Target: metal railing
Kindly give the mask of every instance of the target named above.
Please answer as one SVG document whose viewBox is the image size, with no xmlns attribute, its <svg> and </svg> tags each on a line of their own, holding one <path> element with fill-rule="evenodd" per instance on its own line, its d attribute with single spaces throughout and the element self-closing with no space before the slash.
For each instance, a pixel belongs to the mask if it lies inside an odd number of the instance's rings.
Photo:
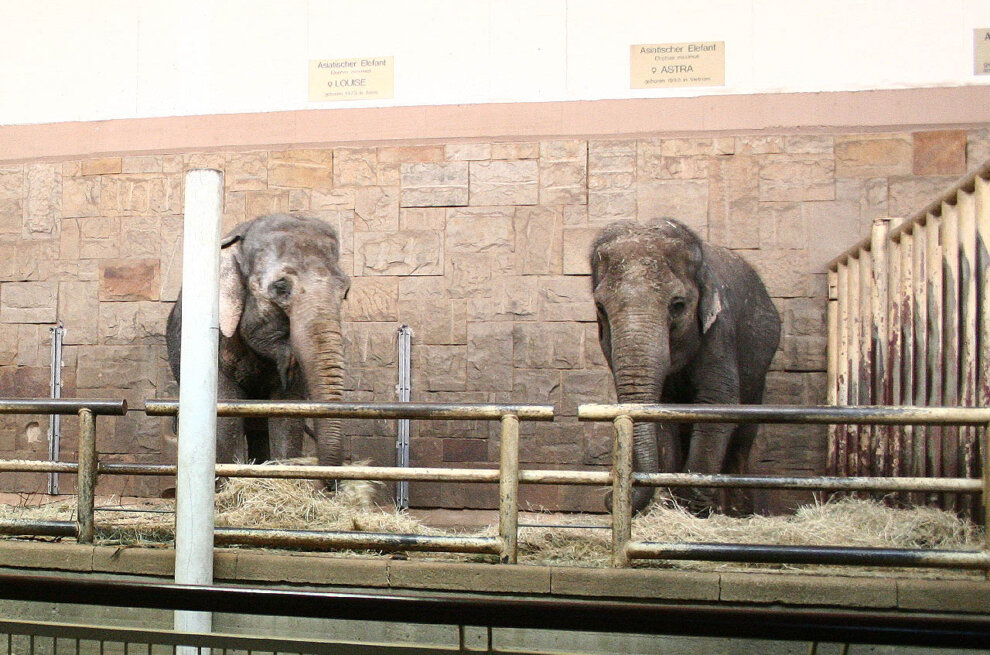
<svg viewBox="0 0 990 655">
<path fill-rule="evenodd" d="M 887 217 L 874 219 L 871 235 L 829 263 L 827 387 L 829 405 L 989 406 L 990 400 L 990 259 L 986 253 L 990 240 L 990 160 L 897 226 Z M 976 430 L 946 425 L 890 426 L 834 425 L 829 430 L 827 469 L 832 475 L 860 475 L 980 477 L 980 458 Z M 931 504 L 973 515 L 976 510 L 964 496 L 915 493 L 908 500 Z"/>
<path fill-rule="evenodd" d="M 554 419 L 554 407 L 538 405 L 386 403 L 333 403 L 233 401 L 218 403 L 218 415 L 226 417 L 401 418 L 436 420 L 498 420 L 501 425 L 500 463 L 497 469 L 354 466 L 317 466 L 218 464 L 215 471 L 219 477 L 282 478 L 498 483 L 499 487 L 499 536 L 455 536 L 215 528 L 215 545 L 248 545 L 326 550 L 358 549 L 476 553 L 497 555 L 502 563 L 517 562 L 519 484 L 611 485 L 613 493 L 612 518 L 612 565 L 626 568 L 633 559 L 694 559 L 725 561 L 980 569 L 990 572 L 990 535 L 983 551 L 964 551 L 763 545 L 656 543 L 633 540 L 631 498 L 633 485 L 657 487 L 725 487 L 832 491 L 935 492 L 982 494 L 985 509 L 990 498 L 988 475 L 982 479 L 902 477 L 786 477 L 633 472 L 633 421 L 813 424 L 963 426 L 979 429 L 985 445 L 990 408 L 952 407 L 836 407 L 586 404 L 577 408 L 580 421 L 612 421 L 615 430 L 613 471 L 519 470 L 519 421 L 549 421 Z M 124 414 L 126 403 L 107 401 L 11 401 L 0 405 L 0 413 L 79 413 L 81 432 L 78 463 L 0 461 L 0 471 L 76 472 L 79 477 L 78 521 L 0 521 L 0 534 L 33 534 L 74 537 L 83 544 L 93 541 L 93 491 L 98 474 L 175 476 L 176 466 L 99 463 L 95 442 L 95 414 Z M 178 411 L 177 401 L 147 401 L 144 411 L 150 416 L 170 416 Z"/>
<path fill-rule="evenodd" d="M 35 655 L 35 645 L 47 637 L 69 640 L 62 652 L 152 652 L 152 645 L 186 645 L 235 651 L 285 653 L 385 653 L 504 652 L 491 638 L 491 628 L 574 631 L 614 634 L 668 635 L 775 640 L 984 648 L 990 647 L 990 617 L 983 614 L 962 615 L 945 612 L 886 611 L 856 609 L 794 608 L 674 602 L 655 600 L 552 599 L 471 594 L 410 595 L 375 593 L 364 594 L 280 589 L 183 585 L 130 581 L 114 581 L 42 576 L 0 575 L 0 599 L 191 611 L 215 611 L 220 607 L 224 613 L 435 625 L 460 626 L 459 643 L 431 648 L 415 644 L 369 644 L 335 641 L 332 629 L 321 639 L 275 637 L 263 638 L 224 634 L 196 634 L 162 630 L 84 626 L 5 620 L 0 620 L 0 635 L 25 635 L 26 648 L 6 651 Z M 488 632 L 481 641 L 465 642 L 466 628 Z M 100 649 L 80 648 L 80 642 L 96 642 Z M 104 649 L 105 642 L 124 646 Z"/>
<path fill-rule="evenodd" d="M 982 493 L 984 511 L 990 510 L 990 468 L 985 460 L 983 480 L 918 478 L 840 477 L 820 477 L 800 478 L 681 474 L 633 473 L 633 421 L 689 423 L 776 423 L 809 424 L 968 426 L 981 429 L 984 458 L 988 451 L 986 447 L 990 408 L 954 407 L 797 407 L 789 406 L 585 404 L 578 408 L 578 419 L 590 421 L 611 421 L 614 426 L 612 519 L 613 523 L 612 562 L 615 567 L 627 567 L 632 559 L 679 559 L 745 562 L 980 569 L 990 574 L 990 530 L 983 551 L 956 551 L 938 550 L 691 543 L 659 543 L 631 540 L 632 486 L 673 487 L 734 487 L 757 488 L 884 491 L 898 490 Z"/>
<path fill-rule="evenodd" d="M 71 536 L 83 543 L 91 543 L 95 534 L 94 511 L 95 489 L 98 472 L 96 440 L 96 416 L 109 415 L 119 416 L 127 413 L 127 402 L 122 400 L 31 399 L 27 400 L 0 400 L 0 414 L 36 414 L 77 415 L 79 419 L 78 463 L 42 461 L 0 461 L 0 472 L 44 472 L 49 473 L 64 472 L 77 474 L 77 516 L 75 522 L 21 520 L 17 521 L 0 521 L 0 534 L 34 534 L 46 536 Z"/>
</svg>

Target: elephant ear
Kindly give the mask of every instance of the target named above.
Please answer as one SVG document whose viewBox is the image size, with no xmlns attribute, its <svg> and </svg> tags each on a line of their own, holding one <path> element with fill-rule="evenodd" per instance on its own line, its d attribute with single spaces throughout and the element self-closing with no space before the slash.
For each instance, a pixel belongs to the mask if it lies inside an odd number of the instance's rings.
<svg viewBox="0 0 990 655">
<path fill-rule="evenodd" d="M 703 263 L 699 275 L 699 281 L 700 295 L 698 307 L 698 315 L 702 333 L 707 333 L 717 319 L 723 308 L 722 291 L 722 284 L 720 280 L 707 263 Z"/>
<path fill-rule="evenodd" d="M 220 259 L 220 269 L 219 314 L 220 330 L 224 337 L 231 337 L 236 330 L 244 307 L 246 289 L 240 270 L 240 259 L 241 249 L 240 242 L 243 237 L 239 234 L 232 234 L 225 238 L 221 244 Z"/>
</svg>

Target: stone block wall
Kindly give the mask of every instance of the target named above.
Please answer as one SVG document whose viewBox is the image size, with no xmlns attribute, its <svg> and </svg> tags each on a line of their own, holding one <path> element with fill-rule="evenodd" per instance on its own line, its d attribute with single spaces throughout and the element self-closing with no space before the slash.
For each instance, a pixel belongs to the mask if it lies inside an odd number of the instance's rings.
<svg viewBox="0 0 990 655">
<path fill-rule="evenodd" d="M 219 168 L 225 173 L 224 228 L 276 210 L 308 212 L 334 225 L 341 235 L 343 266 L 354 282 L 346 306 L 347 400 L 395 400 L 397 326 L 407 324 L 413 328 L 413 401 L 553 403 L 564 416 L 553 424 L 524 425 L 520 460 L 528 468 L 595 468 L 610 461 L 610 427 L 577 422 L 578 404 L 612 400 L 611 378 L 599 348 L 586 254 L 597 229 L 615 219 L 679 218 L 712 242 L 737 250 L 759 270 L 780 310 L 785 333 L 768 382 L 767 403 L 824 403 L 826 262 L 867 234 L 875 215 L 906 216 L 990 156 L 990 128 L 966 130 L 844 134 L 778 134 L 486 142 L 126 156 L 0 166 L 0 397 L 47 397 L 50 325 L 65 324 L 64 397 L 124 397 L 135 408 L 147 397 L 175 397 L 178 392 L 165 361 L 164 324 L 180 285 L 183 174 L 193 167 Z M 498 428 L 483 422 L 413 422 L 412 465 L 478 467 L 497 462 Z M 175 440 L 169 421 L 135 414 L 99 420 L 99 450 L 113 461 L 174 462 Z M 824 432 L 817 428 L 765 427 L 753 454 L 754 471 L 801 475 L 822 470 Z M 346 422 L 348 459 L 394 463 L 395 424 L 387 421 Z M 1 417 L 0 458 L 44 458 L 47 417 Z M 417 506 L 493 507 L 495 488 L 413 484 L 412 503 Z M 524 503 L 535 508 L 600 510 L 603 493 L 591 488 L 524 487 Z M 100 493 L 154 495 L 169 480 L 104 477 Z M 42 491 L 44 476 L 3 474 L 1 490 Z M 75 420 L 65 421 L 63 459 L 75 458 Z M 763 508 L 779 508 L 800 499 L 759 496 Z"/>
</svg>

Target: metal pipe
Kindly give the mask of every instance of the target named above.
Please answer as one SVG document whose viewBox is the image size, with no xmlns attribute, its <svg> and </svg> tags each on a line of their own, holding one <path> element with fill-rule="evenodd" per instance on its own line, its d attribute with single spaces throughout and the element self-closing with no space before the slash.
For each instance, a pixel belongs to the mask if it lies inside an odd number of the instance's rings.
<svg viewBox="0 0 990 655">
<path fill-rule="evenodd" d="M 861 347 L 862 331 L 861 326 L 862 318 L 861 314 L 862 306 L 860 299 L 862 290 L 860 280 L 862 274 L 860 261 L 858 256 L 849 260 L 848 290 L 849 300 L 848 304 L 850 317 L 847 326 L 849 333 L 849 377 L 848 396 L 850 405 L 861 405 L 860 387 L 863 382 L 860 359 L 862 354 Z M 847 459 L 844 469 L 847 475 L 859 475 L 859 452 L 860 430 L 858 425 L 847 425 Z"/>
<path fill-rule="evenodd" d="M 925 363 L 925 372 L 928 377 L 926 399 L 922 404 L 930 406 L 942 406 L 943 348 L 943 337 L 944 303 L 942 230 L 943 218 L 928 214 L 926 222 L 926 249 L 927 265 L 926 296 L 928 307 L 927 357 Z M 926 464 L 928 475 L 932 477 L 943 477 L 943 432 L 941 426 L 933 426 L 928 429 Z M 939 499 L 932 494 L 928 500 L 934 504 L 940 505 Z"/>
<path fill-rule="evenodd" d="M 110 415 L 121 416 L 126 414 L 128 410 L 126 400 L 55 399 L 5 399 L 0 401 L 0 414 L 46 414 L 77 415 L 82 408 L 88 409 L 95 415 Z"/>
<path fill-rule="evenodd" d="M 990 422 L 990 407 L 903 407 L 869 406 L 850 407 L 767 405 L 707 405 L 673 404 L 583 404 L 578 407 L 578 420 L 595 421 L 610 421 L 622 416 L 628 416 L 635 421 L 704 423 L 808 423 L 812 424 L 849 423 L 876 425 L 936 425 L 940 424 L 983 425 Z"/>
<path fill-rule="evenodd" d="M 56 473 L 75 473 L 78 469 L 78 464 L 73 462 L 57 462 L 30 460 L 0 460 L 0 472 L 33 472 Z"/>
<path fill-rule="evenodd" d="M 839 316 L 838 325 L 838 389 L 836 405 L 844 406 L 849 404 L 850 359 L 849 324 L 850 318 L 849 314 L 848 273 L 848 265 L 844 263 L 838 269 Z M 840 425 L 836 429 L 837 437 L 835 468 L 828 472 L 834 475 L 847 472 L 846 468 L 848 460 L 849 438 L 849 431 L 848 426 Z"/>
<path fill-rule="evenodd" d="M 981 493 L 982 483 L 979 479 L 959 478 L 895 478 L 873 477 L 837 477 L 815 476 L 810 477 L 710 475 L 671 473 L 634 473 L 633 478 L 635 485 L 658 487 L 706 487 L 836 491 L 874 491 L 883 492 L 906 491 Z"/>
<path fill-rule="evenodd" d="M 914 254 L 913 233 L 905 232 L 900 235 L 901 256 L 900 308 L 902 337 L 900 362 L 901 370 L 901 391 L 896 404 L 903 405 L 913 404 L 914 374 L 914 307 L 913 296 Z M 900 475 L 913 475 L 915 432 L 914 426 L 903 427 L 902 467 Z M 912 503 L 918 500 L 916 496 L 908 496 Z"/>
<path fill-rule="evenodd" d="M 216 444 L 219 323 L 219 260 L 223 186 L 222 173 L 216 170 L 198 169 L 186 173 L 183 231 L 183 283 L 181 341 L 180 345 L 182 378 L 179 393 L 183 409 L 178 418 L 178 471 L 176 479 L 175 560 L 175 582 L 192 584 L 211 584 L 213 580 L 214 472 L 216 458 Z M 184 631 L 209 631 L 213 622 L 210 613 L 175 612 L 175 628 Z"/>
<path fill-rule="evenodd" d="M 299 401 L 243 401 L 218 401 L 216 415 L 224 417 L 272 417 L 321 418 L 394 419 L 497 420 L 507 414 L 515 414 L 520 420 L 533 421 L 554 421 L 554 407 L 549 405 L 492 404 L 398 403 L 326 403 Z M 172 416 L 177 414 L 179 403 L 173 400 L 146 400 L 145 411 L 148 416 Z"/>
<path fill-rule="evenodd" d="M 984 570 L 990 568 L 990 554 L 979 551 L 956 551 L 913 549 L 863 548 L 820 546 L 790 546 L 751 544 L 677 543 L 659 543 L 635 541 L 628 544 L 629 557 L 640 559 L 659 559 L 725 561 L 756 563 L 811 564 L 820 565 L 921 567 L 926 568 L 955 568 Z"/>
<path fill-rule="evenodd" d="M 61 399 L 62 383 L 62 349 L 65 330 L 60 322 L 49 329 L 51 335 L 50 368 L 50 395 L 52 399 Z M 61 431 L 61 414 L 49 414 L 49 461 L 56 462 L 60 459 Z M 48 494 L 53 495 L 59 494 L 59 480 L 57 472 L 50 472 L 48 478 Z"/>
<path fill-rule="evenodd" d="M 884 404 L 901 405 L 902 381 L 903 316 L 902 311 L 903 306 L 901 293 L 903 246 L 899 241 L 890 243 L 891 251 L 888 256 L 889 270 L 888 297 L 889 316 L 888 337 L 885 349 L 888 365 L 888 377 L 887 394 Z M 890 475 L 895 477 L 903 475 L 904 428 L 892 428 L 888 430 L 890 453 Z"/>
<path fill-rule="evenodd" d="M 410 403 L 411 395 L 411 343 L 412 329 L 407 325 L 401 325 L 397 331 L 398 381 L 396 388 L 398 402 Z M 402 467 L 410 467 L 410 419 L 397 419 L 396 465 Z M 409 486 L 408 481 L 399 481 L 396 485 L 396 493 L 395 504 L 398 509 L 409 509 Z"/>
<path fill-rule="evenodd" d="M 826 373 L 826 403 L 831 406 L 839 405 L 838 375 L 839 347 L 838 327 L 839 323 L 838 278 L 838 272 L 829 270 L 827 275 L 828 287 L 827 318 Z M 838 450 L 837 443 L 839 430 L 837 425 L 830 424 L 828 428 L 826 460 L 826 471 L 833 475 L 837 472 Z"/>
<path fill-rule="evenodd" d="M 618 568 L 627 567 L 630 562 L 626 547 L 631 538 L 632 508 L 633 438 L 633 421 L 628 415 L 618 415 L 613 420 L 614 431 L 613 462 L 614 477 L 612 491 L 612 542 L 611 546 L 612 566 Z"/>
<path fill-rule="evenodd" d="M 79 412 L 79 432 L 77 482 L 77 542 L 82 543 L 92 543 L 95 531 L 94 518 L 95 488 L 97 477 L 97 456 L 94 414 L 89 408 L 81 408 Z"/>
<path fill-rule="evenodd" d="M 959 387 L 959 404 L 966 406 L 976 405 L 978 352 L 978 304 L 977 277 L 978 263 L 977 254 L 976 201 L 973 193 L 960 192 L 956 199 L 960 220 L 959 234 L 960 242 L 959 278 L 960 286 L 960 339 L 959 360 L 960 364 Z M 961 451 L 957 458 L 960 475 L 967 477 L 977 477 L 979 468 L 977 459 L 978 453 L 977 428 L 965 427 L 960 430 Z M 975 518 L 977 506 L 972 498 L 962 497 L 962 508 L 966 516 Z"/>
<path fill-rule="evenodd" d="M 349 593 L 287 589 L 178 585 L 144 581 L 98 580 L 48 576 L 0 575 L 0 599 L 162 609 L 210 610 L 218 607 L 235 614 L 324 618 L 441 625 L 485 625 L 494 627 L 730 637 L 741 638 L 936 646 L 985 649 L 990 646 L 990 619 L 987 615 L 853 609 L 805 608 L 783 608 L 779 606 L 736 606 L 710 603 L 660 602 L 653 599 L 617 600 L 514 597 L 442 594 Z M 196 636 L 198 644 L 224 646 L 222 636 Z M 67 630 L 92 630 L 81 637 L 99 640 L 103 633 L 91 627 L 70 626 Z"/>
<path fill-rule="evenodd" d="M 500 555 L 503 549 L 500 538 L 490 537 L 431 536 L 381 533 L 304 531 L 300 530 L 267 530 L 219 527 L 214 530 L 214 542 L 216 546 L 247 545 L 266 547 L 301 548 L 322 551 L 356 549 L 388 552 L 405 551 L 453 552 Z"/>
<path fill-rule="evenodd" d="M 873 371 L 871 404 L 888 405 L 892 404 L 890 380 L 890 361 L 887 350 L 889 338 L 889 287 L 890 265 L 888 254 L 888 236 L 890 221 L 890 217 L 876 217 L 873 222 L 871 235 L 872 271 L 872 286 L 870 298 L 872 315 L 872 361 Z M 891 475 L 891 456 L 890 439 L 891 431 L 888 426 L 875 426 L 872 432 L 872 444 L 874 448 L 874 464 L 871 475 L 887 476 Z"/>
<path fill-rule="evenodd" d="M 501 424 L 499 495 L 499 528 L 501 545 L 500 562 L 514 565 L 517 560 L 519 490 L 519 418 L 510 414 L 502 417 Z"/>
<path fill-rule="evenodd" d="M 913 238 L 912 313 L 914 322 L 913 331 L 914 343 L 913 350 L 912 397 L 909 403 L 921 407 L 927 405 L 927 329 L 928 318 L 926 256 L 927 233 L 922 224 L 918 224 L 912 232 Z M 913 429 L 912 477 L 924 477 L 932 473 L 926 469 L 927 431 L 925 427 L 919 425 Z M 922 499 L 915 497 L 912 502 L 918 502 Z"/>
<path fill-rule="evenodd" d="M 78 523 L 74 521 L 51 521 L 11 519 L 0 520 L 0 534 L 6 535 L 27 536 L 70 537 L 77 537 L 79 533 Z"/>
<path fill-rule="evenodd" d="M 874 378 L 873 372 L 876 361 L 873 349 L 874 342 L 873 333 L 873 307 L 872 298 L 873 260 L 872 251 L 862 250 L 860 256 L 860 325 L 859 346 L 860 350 L 859 361 L 859 395 L 856 405 L 873 405 L 876 401 L 873 388 Z M 858 434 L 858 475 L 869 476 L 874 472 L 874 457 L 876 453 L 876 434 L 873 426 L 859 426 L 857 430 Z"/>
<path fill-rule="evenodd" d="M 960 366 L 959 355 L 961 331 L 960 316 L 960 265 L 961 255 L 959 206 L 942 205 L 942 269 L 943 291 L 943 333 L 941 358 L 942 364 L 941 377 L 934 377 L 938 374 L 933 371 L 934 382 L 941 387 L 940 405 L 960 405 L 959 384 Z M 947 426 L 942 429 L 942 444 L 940 477 L 957 477 L 960 473 L 961 445 L 959 427 Z M 943 494 L 940 505 L 944 510 L 955 511 L 958 505 L 958 498 L 951 494 Z"/>
</svg>

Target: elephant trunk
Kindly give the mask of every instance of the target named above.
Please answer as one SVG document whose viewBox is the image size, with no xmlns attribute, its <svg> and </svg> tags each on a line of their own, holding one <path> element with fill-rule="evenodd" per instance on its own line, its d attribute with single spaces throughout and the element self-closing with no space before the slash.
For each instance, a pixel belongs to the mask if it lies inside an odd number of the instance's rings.
<svg viewBox="0 0 990 655">
<path fill-rule="evenodd" d="M 666 324 L 662 321 L 657 321 L 655 316 L 626 314 L 615 317 L 610 323 L 612 342 L 612 367 L 616 386 L 617 398 L 620 403 L 659 403 L 665 377 L 670 367 L 669 338 Z M 634 425 L 634 469 L 638 472 L 655 472 L 659 470 L 660 461 L 658 447 L 659 426 L 655 423 L 640 421 Z M 633 508 L 638 512 L 646 507 L 653 495 L 653 489 L 648 487 L 634 487 Z"/>
<path fill-rule="evenodd" d="M 293 310 L 290 339 L 303 373 L 309 399 L 318 402 L 336 402 L 342 400 L 343 378 L 343 344 L 340 315 L 340 298 L 335 296 L 328 298 L 324 295 L 309 293 L 298 301 Z M 342 464 L 342 437 L 340 419 L 315 419 L 315 430 L 318 461 L 320 465 L 336 466 Z"/>
</svg>

